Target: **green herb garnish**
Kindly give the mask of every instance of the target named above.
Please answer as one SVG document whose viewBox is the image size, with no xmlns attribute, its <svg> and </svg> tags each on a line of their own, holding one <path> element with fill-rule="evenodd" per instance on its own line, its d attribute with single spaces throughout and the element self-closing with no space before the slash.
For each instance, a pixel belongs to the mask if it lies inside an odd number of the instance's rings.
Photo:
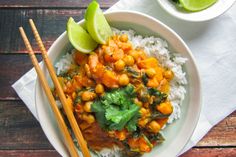
<svg viewBox="0 0 236 157">
<path fill-rule="evenodd" d="M 135 131 L 137 128 L 137 121 L 140 115 L 139 114 L 139 106 L 138 106 L 133 102 L 133 98 L 137 96 L 136 95 L 133 85 L 129 85 L 125 87 L 120 89 L 115 89 L 109 92 L 105 92 L 107 93 L 99 99 L 94 102 L 91 109 L 95 114 L 97 120 L 100 126 L 105 129 L 110 130 L 121 130 L 125 128 L 129 131 Z"/>
</svg>

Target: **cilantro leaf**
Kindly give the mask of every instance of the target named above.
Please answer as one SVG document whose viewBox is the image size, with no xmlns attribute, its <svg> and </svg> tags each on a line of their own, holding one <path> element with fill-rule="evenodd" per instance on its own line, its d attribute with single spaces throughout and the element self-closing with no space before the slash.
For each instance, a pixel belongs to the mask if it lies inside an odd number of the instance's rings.
<svg viewBox="0 0 236 157">
<path fill-rule="evenodd" d="M 98 100 L 95 101 L 92 105 L 92 112 L 94 112 L 97 120 L 101 127 L 105 129 L 112 130 L 123 130 L 121 129 L 126 128 L 130 131 L 135 131 L 137 127 L 136 128 L 138 118 L 139 116 L 139 109 L 140 109 L 133 101 L 133 99 L 136 95 L 133 85 L 129 85 L 125 87 L 120 89 L 116 89 L 108 92 L 102 97 Z"/>
<path fill-rule="evenodd" d="M 126 127 L 129 132 L 132 132 L 137 130 L 137 125 L 136 125 L 139 118 L 140 118 L 140 114 L 138 113 L 139 114 L 135 114 L 132 118 L 127 124 L 127 127 Z"/>
<path fill-rule="evenodd" d="M 92 106 L 91 109 L 91 111 L 96 113 L 96 117 L 98 117 L 97 120 L 100 125 L 102 128 L 106 127 L 107 122 L 108 123 L 105 117 L 105 109 L 103 107 L 102 103 L 98 101 L 95 101 Z"/>
<path fill-rule="evenodd" d="M 139 112 L 139 107 L 137 105 L 133 104 L 130 107 L 130 109 L 128 109 L 117 111 L 117 114 L 112 116 L 114 118 L 118 118 L 116 117 L 120 118 L 120 121 L 117 123 L 112 123 L 109 128 L 112 130 L 121 130 L 126 127 L 128 130 L 128 126 L 130 129 L 129 123 L 131 119 L 138 113 L 139 113 L 138 110 Z M 132 123 L 130 123 L 132 125 L 136 125 L 137 121 L 135 118 Z M 131 128 L 130 130 L 132 130 Z"/>
</svg>

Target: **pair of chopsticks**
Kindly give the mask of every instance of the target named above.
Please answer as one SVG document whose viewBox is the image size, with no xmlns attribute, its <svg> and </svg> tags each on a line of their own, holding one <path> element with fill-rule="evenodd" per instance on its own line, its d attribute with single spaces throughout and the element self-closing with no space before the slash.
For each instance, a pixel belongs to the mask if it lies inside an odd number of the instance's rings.
<svg viewBox="0 0 236 157">
<path fill-rule="evenodd" d="M 84 157 L 90 157 L 90 154 L 88 149 L 87 144 L 83 137 L 80 129 L 74 116 L 73 112 L 69 106 L 66 97 L 60 84 L 58 80 L 52 64 L 48 57 L 47 52 L 40 37 L 36 27 L 32 19 L 30 19 L 29 22 L 35 38 L 38 45 L 42 54 L 43 59 L 45 63 L 51 77 L 65 112 L 69 121 L 70 125 L 77 140 L 82 151 Z M 37 59 L 35 56 L 34 52 L 28 39 L 22 27 L 20 27 L 19 30 L 33 64 L 38 75 L 40 82 L 49 101 L 52 109 L 56 118 L 59 128 L 62 133 L 68 149 L 71 156 L 74 157 L 79 157 L 77 150 L 63 118 L 56 104 L 56 102 L 53 96 L 47 81 L 40 67 Z"/>
</svg>

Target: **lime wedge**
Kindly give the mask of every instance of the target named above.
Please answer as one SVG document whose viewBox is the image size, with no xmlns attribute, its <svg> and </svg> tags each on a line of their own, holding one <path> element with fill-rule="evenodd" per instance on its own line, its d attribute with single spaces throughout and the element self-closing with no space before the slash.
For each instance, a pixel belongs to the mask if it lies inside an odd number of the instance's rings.
<svg viewBox="0 0 236 157">
<path fill-rule="evenodd" d="M 75 48 L 81 52 L 84 53 L 88 53 L 93 51 L 97 46 L 97 42 L 93 40 L 91 36 L 78 24 L 76 23 L 72 17 L 70 17 L 67 23 L 67 33 L 69 40 L 74 47 Z"/>
<path fill-rule="evenodd" d="M 217 0 L 179 0 L 181 4 L 186 10 L 193 11 L 199 11 L 207 8 L 214 4 Z"/>
<path fill-rule="evenodd" d="M 105 44 L 108 38 L 112 35 L 112 31 L 107 21 L 104 16 L 102 11 L 99 6 L 99 5 L 96 1 L 92 1 L 88 6 L 87 11 L 86 9 L 85 17 L 87 30 L 94 40 L 98 42 L 100 44 Z"/>
</svg>

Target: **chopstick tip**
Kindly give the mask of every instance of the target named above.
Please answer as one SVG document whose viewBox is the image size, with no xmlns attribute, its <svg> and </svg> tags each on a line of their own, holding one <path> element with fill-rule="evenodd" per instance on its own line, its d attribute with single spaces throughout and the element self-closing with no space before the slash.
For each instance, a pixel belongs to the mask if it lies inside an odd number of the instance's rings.
<svg viewBox="0 0 236 157">
<path fill-rule="evenodd" d="M 31 24 L 34 23 L 32 19 L 29 19 L 29 23 Z"/>
<path fill-rule="evenodd" d="M 24 30 L 22 26 L 18 28 L 20 29 L 19 30 L 21 34 L 24 33 Z"/>
</svg>

